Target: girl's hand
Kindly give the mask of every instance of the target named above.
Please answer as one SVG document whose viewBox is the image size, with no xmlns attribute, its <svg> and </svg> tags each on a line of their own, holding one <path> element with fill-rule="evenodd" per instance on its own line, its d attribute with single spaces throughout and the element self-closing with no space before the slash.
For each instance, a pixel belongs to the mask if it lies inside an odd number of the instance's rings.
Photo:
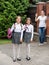
<svg viewBox="0 0 49 65">
<path fill-rule="evenodd" d="M 38 14 L 36 12 L 35 17 L 38 17 Z"/>
<path fill-rule="evenodd" d="M 34 40 L 31 39 L 30 41 L 32 42 Z"/>
<path fill-rule="evenodd" d="M 22 43 L 22 39 L 20 39 L 21 44 Z"/>
</svg>

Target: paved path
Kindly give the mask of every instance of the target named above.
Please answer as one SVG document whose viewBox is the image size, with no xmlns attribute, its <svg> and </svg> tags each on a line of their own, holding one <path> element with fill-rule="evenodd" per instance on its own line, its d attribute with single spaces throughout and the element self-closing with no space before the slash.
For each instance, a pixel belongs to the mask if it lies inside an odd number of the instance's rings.
<svg viewBox="0 0 49 65">
<path fill-rule="evenodd" d="M 0 65 L 21 65 L 16 62 L 14 63 L 10 57 L 0 51 Z"/>
<path fill-rule="evenodd" d="M 18 64 L 23 65 L 49 65 L 49 44 L 46 44 L 42 46 L 39 46 L 39 42 L 33 42 L 35 43 L 31 43 L 31 59 L 32 60 L 28 61 L 24 58 L 26 58 L 26 53 L 25 52 L 26 48 L 24 42 L 22 45 L 21 50 L 22 54 L 21 52 L 22 60 L 18 62 L 17 60 L 16 63 L 13 63 L 12 58 L 12 44 L 8 44 L 0 45 L 0 52 L 1 50 L 0 55 L 0 65 L 20 65 Z"/>
</svg>

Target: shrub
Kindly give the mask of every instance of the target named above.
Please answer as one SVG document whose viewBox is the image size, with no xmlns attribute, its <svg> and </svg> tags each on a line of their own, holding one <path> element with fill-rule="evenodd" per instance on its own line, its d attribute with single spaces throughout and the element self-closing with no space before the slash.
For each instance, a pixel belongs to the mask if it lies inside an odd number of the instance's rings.
<svg viewBox="0 0 49 65">
<path fill-rule="evenodd" d="M 14 21 L 15 23 L 15 18 L 17 15 L 21 15 L 22 17 L 23 24 L 25 21 L 25 19 L 27 15 L 25 14 L 27 11 L 28 6 L 29 8 L 29 1 L 27 0 L 0 0 L 0 39 L 2 37 L 6 37 L 7 35 L 7 30 L 9 26 L 10 28 L 13 23 Z"/>
</svg>

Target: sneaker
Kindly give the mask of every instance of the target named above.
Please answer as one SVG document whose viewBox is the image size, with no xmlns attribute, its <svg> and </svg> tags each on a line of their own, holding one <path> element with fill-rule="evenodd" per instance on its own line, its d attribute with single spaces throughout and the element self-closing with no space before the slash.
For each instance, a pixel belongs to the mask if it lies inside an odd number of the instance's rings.
<svg viewBox="0 0 49 65">
<path fill-rule="evenodd" d="M 28 61 L 32 58 L 29 57 L 25 59 L 29 60 Z"/>
<path fill-rule="evenodd" d="M 44 42 L 44 44 L 47 44 L 47 42 Z"/>
<path fill-rule="evenodd" d="M 21 59 L 19 58 L 17 58 L 17 61 L 21 61 Z"/>
<path fill-rule="evenodd" d="M 41 43 L 40 42 L 39 46 L 43 46 L 45 44 Z"/>
<path fill-rule="evenodd" d="M 16 59 L 13 59 L 13 62 L 16 62 Z"/>
</svg>

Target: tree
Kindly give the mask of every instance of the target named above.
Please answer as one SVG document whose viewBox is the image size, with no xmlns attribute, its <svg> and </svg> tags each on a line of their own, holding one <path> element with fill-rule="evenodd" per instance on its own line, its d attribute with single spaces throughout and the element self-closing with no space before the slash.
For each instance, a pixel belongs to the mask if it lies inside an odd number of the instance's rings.
<svg viewBox="0 0 49 65">
<path fill-rule="evenodd" d="M 17 15 L 21 15 L 22 16 L 22 20 L 24 24 L 24 21 L 27 15 L 25 14 L 27 10 L 27 9 L 29 6 L 29 1 L 27 0 L 0 0 L 0 39 L 2 37 L 6 37 L 7 35 L 7 31 L 8 27 L 12 27 L 10 26 L 15 22 L 15 18 Z"/>
</svg>

